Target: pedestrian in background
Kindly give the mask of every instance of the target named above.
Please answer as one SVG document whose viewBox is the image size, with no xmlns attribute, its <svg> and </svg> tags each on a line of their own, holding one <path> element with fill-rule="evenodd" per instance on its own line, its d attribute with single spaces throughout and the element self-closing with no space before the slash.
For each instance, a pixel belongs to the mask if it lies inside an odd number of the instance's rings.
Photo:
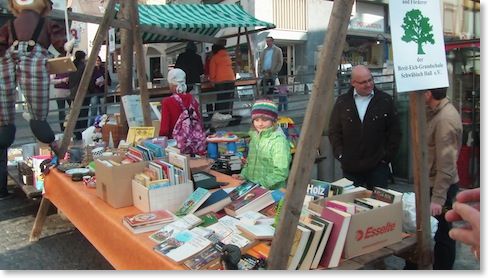
<svg viewBox="0 0 488 278">
<path fill-rule="evenodd" d="M 446 96 L 447 88 L 440 88 L 436 89 L 429 89 L 424 93 L 427 106 L 427 138 L 429 178 L 431 190 L 431 202 L 430 207 L 431 213 L 438 221 L 438 228 L 435 235 L 434 258 L 433 269 L 442 270 L 451 270 L 455 261 L 456 251 L 455 240 L 449 237 L 449 232 L 452 228 L 452 224 L 446 221 L 444 215 L 447 210 L 452 208 L 453 200 L 457 193 L 459 188 L 458 186 L 459 178 L 457 170 L 457 161 L 462 141 L 462 124 L 460 115 L 450 101 Z"/>
<path fill-rule="evenodd" d="M 261 77 L 262 77 L 263 95 L 269 94 L 273 94 L 273 89 L 275 85 L 275 81 L 278 76 L 278 74 L 282 68 L 283 62 L 283 56 L 281 48 L 277 47 L 274 43 L 273 37 L 267 36 L 266 39 L 266 44 L 267 46 L 260 55 L 260 57 L 258 65 Z"/>
<path fill-rule="evenodd" d="M 251 111 L 252 127 L 249 133 L 250 137 L 249 150 L 245 165 L 239 175 L 233 175 L 234 178 L 243 179 L 256 183 L 266 188 L 273 189 L 284 188 L 288 177 L 291 158 L 290 145 L 283 131 L 277 124 L 278 115 L 277 106 L 272 100 L 262 99 L 256 101 L 253 105 Z"/>
<path fill-rule="evenodd" d="M 334 156 L 341 164 L 344 177 L 353 181 L 355 186 L 363 186 L 371 190 L 376 186 L 387 188 L 389 179 L 391 175 L 389 164 L 398 152 L 401 136 L 398 114 L 391 96 L 375 87 L 373 78 L 369 69 L 362 64 L 353 68 L 351 75 L 351 87 L 346 94 L 338 96 L 333 108 L 330 120 L 329 139 L 332 146 Z"/>
<path fill-rule="evenodd" d="M 8 177 L 8 148 L 0 148 L 0 201 L 3 200 L 9 199 L 14 196 L 13 195 L 13 194 L 9 192 L 7 187 Z"/>
<path fill-rule="evenodd" d="M 165 136 L 170 139 L 173 138 L 173 130 L 180 115 L 183 111 L 178 102 L 177 97 L 180 99 L 184 107 L 191 107 L 197 114 L 199 119 L 201 119 L 198 102 L 193 95 L 187 92 L 185 72 L 177 67 L 168 72 L 168 82 L 170 91 L 172 96 L 164 98 L 161 103 L 161 120 L 159 136 Z M 203 123 L 201 123 L 201 124 L 203 128 Z"/>
<path fill-rule="evenodd" d="M 179 68 L 183 70 L 186 74 L 186 79 L 187 89 L 190 93 L 193 89 L 194 84 L 201 82 L 201 77 L 204 73 L 204 69 L 203 65 L 202 58 L 197 52 L 197 47 L 194 42 L 191 41 L 187 43 L 185 51 L 178 56 L 175 64 L 175 68 Z"/>
<path fill-rule="evenodd" d="M 218 93 L 217 96 L 217 102 L 215 105 L 215 110 L 221 113 L 227 113 L 232 114 L 233 103 L 235 83 L 235 74 L 232 65 L 232 61 L 224 45 L 220 44 L 214 44 L 212 47 L 212 55 L 209 66 L 210 74 L 209 79 Z M 218 102 L 223 101 L 225 102 Z"/>
<path fill-rule="evenodd" d="M 69 76 L 68 82 L 70 90 L 70 99 L 73 101 L 75 98 L 82 76 L 86 66 L 86 60 L 85 62 L 86 54 L 84 51 L 79 50 L 75 52 L 75 58 L 73 62 L 77 69 L 76 71 L 70 73 Z M 75 126 L 74 137 L 76 141 L 82 141 L 82 131 L 87 128 L 87 118 L 89 110 L 90 98 L 86 94 L 82 102 L 82 106 L 79 113 L 78 119 Z"/>
<path fill-rule="evenodd" d="M 109 73 L 107 73 L 107 80 L 105 80 L 105 74 L 106 70 L 102 63 L 101 57 L 99 55 L 96 60 L 95 64 L 89 85 L 88 92 L 87 94 L 90 98 L 90 115 L 88 123 L 88 127 L 89 126 L 93 125 L 97 115 L 106 114 L 102 106 L 105 102 L 104 93 L 105 95 L 105 84 L 111 87 L 111 78 Z"/>
<path fill-rule="evenodd" d="M 65 73 L 55 74 L 51 75 L 51 81 L 54 86 L 54 97 L 55 97 L 59 112 L 58 111 L 59 119 L 60 129 L 63 133 L 65 129 L 64 125 L 66 118 L 67 114 L 66 112 L 66 108 L 70 108 L 71 103 L 70 94 L 69 83 L 68 85 L 69 77 L 69 72 Z"/>
</svg>

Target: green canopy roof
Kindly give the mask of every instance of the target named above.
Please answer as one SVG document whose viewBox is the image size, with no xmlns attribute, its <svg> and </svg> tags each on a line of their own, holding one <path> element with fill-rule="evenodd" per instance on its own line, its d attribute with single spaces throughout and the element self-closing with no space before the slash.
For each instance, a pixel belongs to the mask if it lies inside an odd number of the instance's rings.
<svg viewBox="0 0 488 278">
<path fill-rule="evenodd" d="M 274 24 L 262 21 L 255 18 L 246 12 L 241 6 L 234 4 L 179 4 L 157 5 L 143 5 L 139 4 L 138 7 L 140 24 L 173 30 L 177 30 L 195 34 L 213 37 L 221 28 L 236 27 L 263 27 L 263 30 L 275 28 Z M 164 35 L 145 32 L 143 35 L 143 43 L 168 42 L 176 42 L 184 40 L 173 35 L 164 36 Z M 120 6 L 117 5 L 116 9 L 119 10 Z"/>
</svg>

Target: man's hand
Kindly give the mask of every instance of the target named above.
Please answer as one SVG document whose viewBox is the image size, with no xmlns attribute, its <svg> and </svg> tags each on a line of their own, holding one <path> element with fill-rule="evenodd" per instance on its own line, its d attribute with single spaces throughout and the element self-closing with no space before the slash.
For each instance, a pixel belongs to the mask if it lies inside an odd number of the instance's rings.
<svg viewBox="0 0 488 278">
<path fill-rule="evenodd" d="M 233 178 L 240 180 L 243 180 L 244 179 L 241 175 L 237 174 L 233 174 L 232 177 Z"/>
<path fill-rule="evenodd" d="M 452 228 L 449 233 L 449 235 L 452 239 L 460 241 L 471 246 L 471 251 L 479 261 L 480 255 L 480 188 L 473 189 L 461 191 L 456 197 L 456 201 L 453 206 L 453 208 L 446 213 L 445 218 L 448 222 L 459 221 L 466 221 L 467 223 L 463 227 L 457 228 Z"/>
<path fill-rule="evenodd" d="M 471 250 L 477 259 L 479 260 L 480 252 L 480 213 L 478 209 L 467 204 L 463 203 L 455 202 L 451 211 L 459 215 L 461 219 L 468 223 L 462 227 L 457 228 L 453 228 L 449 231 L 449 235 L 453 240 L 458 240 L 466 244 L 471 246 Z M 446 213 L 446 219 L 448 218 Z"/>
<path fill-rule="evenodd" d="M 456 202 L 465 203 L 471 203 L 471 206 L 478 210 L 479 212 L 480 206 L 479 202 L 480 198 L 480 188 L 476 188 L 474 189 L 461 191 L 456 197 Z M 447 221 L 451 222 L 463 220 L 454 210 L 451 210 L 447 212 L 445 217 Z"/>
<path fill-rule="evenodd" d="M 432 202 L 431 201 L 430 207 L 430 211 L 432 216 L 436 216 L 441 214 L 442 212 L 442 206 L 436 203 Z"/>
</svg>

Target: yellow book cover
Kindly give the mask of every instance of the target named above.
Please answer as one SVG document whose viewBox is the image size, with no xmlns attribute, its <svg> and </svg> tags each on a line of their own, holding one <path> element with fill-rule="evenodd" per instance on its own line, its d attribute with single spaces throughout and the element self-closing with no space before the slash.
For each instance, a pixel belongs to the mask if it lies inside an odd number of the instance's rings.
<svg viewBox="0 0 488 278">
<path fill-rule="evenodd" d="M 154 127 L 130 127 L 127 135 L 127 139 L 126 142 L 132 145 L 134 145 L 141 139 L 153 138 L 154 137 L 155 129 Z"/>
</svg>

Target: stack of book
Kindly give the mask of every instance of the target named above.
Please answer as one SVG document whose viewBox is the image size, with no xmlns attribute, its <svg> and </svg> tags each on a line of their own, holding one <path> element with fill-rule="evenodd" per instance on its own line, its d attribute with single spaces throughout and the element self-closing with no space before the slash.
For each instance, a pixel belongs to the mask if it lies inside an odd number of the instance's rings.
<svg viewBox="0 0 488 278">
<path fill-rule="evenodd" d="M 353 181 L 351 181 L 346 178 L 342 178 L 338 180 L 331 183 L 330 191 L 331 190 L 333 194 L 334 195 L 339 195 L 345 193 L 345 192 L 355 188 Z"/>
<path fill-rule="evenodd" d="M 259 211 L 274 203 L 275 202 L 272 195 L 272 191 L 262 187 L 256 186 L 246 193 L 240 197 L 234 200 L 228 205 L 224 209 L 227 214 L 232 216 L 236 216 L 243 213 L 247 211 Z M 238 187 L 233 190 L 239 190 Z M 233 191 L 228 194 L 231 195 Z"/>
<path fill-rule="evenodd" d="M 124 226 L 128 228 L 132 232 L 136 234 L 141 233 L 158 230 L 169 223 L 175 221 L 175 215 L 167 210 L 159 210 L 157 211 L 134 214 L 132 215 L 124 216 L 122 221 Z"/>
<path fill-rule="evenodd" d="M 221 163 L 222 168 L 227 169 L 230 171 L 236 171 L 241 170 L 242 164 L 241 158 L 238 156 L 234 154 L 229 154 L 228 153 L 220 155 L 219 159 L 218 159 Z"/>
<path fill-rule="evenodd" d="M 390 204 L 399 202 L 402 200 L 403 194 L 403 193 L 391 189 L 387 189 L 379 187 L 374 187 L 373 192 L 372 190 L 371 198 L 385 202 Z"/>
<path fill-rule="evenodd" d="M 195 212 L 194 214 L 198 216 L 201 216 L 206 214 L 210 212 L 217 212 L 221 210 L 227 205 L 231 203 L 231 200 L 228 194 L 225 190 L 221 189 L 220 189 L 212 193 L 211 194 L 199 207 Z"/>
</svg>

